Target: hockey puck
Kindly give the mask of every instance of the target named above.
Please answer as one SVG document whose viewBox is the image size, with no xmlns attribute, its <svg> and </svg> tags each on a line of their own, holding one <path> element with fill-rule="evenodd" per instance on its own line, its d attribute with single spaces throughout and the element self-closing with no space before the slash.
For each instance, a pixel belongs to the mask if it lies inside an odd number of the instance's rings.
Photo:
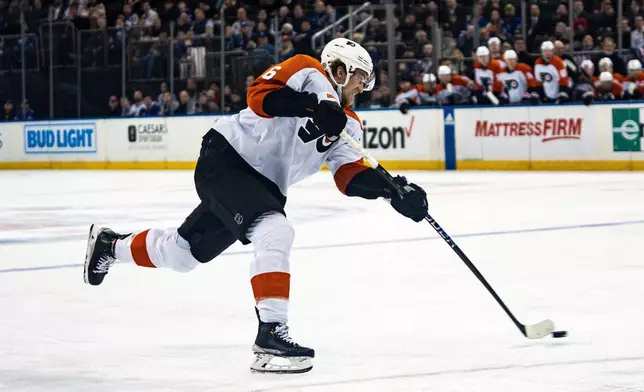
<svg viewBox="0 0 644 392">
<path fill-rule="evenodd" d="M 555 338 L 562 338 L 567 336 L 567 331 L 555 331 L 552 333 L 552 337 Z"/>
</svg>

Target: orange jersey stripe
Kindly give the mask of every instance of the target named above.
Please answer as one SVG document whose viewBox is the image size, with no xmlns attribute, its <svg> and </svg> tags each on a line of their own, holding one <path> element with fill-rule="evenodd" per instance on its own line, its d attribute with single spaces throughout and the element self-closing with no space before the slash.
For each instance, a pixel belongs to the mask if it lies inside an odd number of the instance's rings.
<svg viewBox="0 0 644 392">
<path fill-rule="evenodd" d="M 253 291 L 256 302 L 258 302 L 263 299 L 270 298 L 277 298 L 288 299 L 290 290 L 290 274 L 282 272 L 267 272 L 269 273 L 264 273 L 254 276 L 251 280 Z"/>
<path fill-rule="evenodd" d="M 369 168 L 369 166 L 365 165 L 364 161 L 365 160 L 361 158 L 360 160 L 342 165 L 338 169 L 334 175 L 334 179 L 337 187 L 343 194 L 346 194 L 346 188 L 355 175 Z"/>
<path fill-rule="evenodd" d="M 347 116 L 352 118 L 357 121 L 360 125 L 361 130 L 363 129 L 363 125 L 359 117 L 351 107 L 345 106 L 344 109 L 344 111 Z M 331 96 L 331 99 L 332 97 L 335 101 L 335 98 Z"/>
<path fill-rule="evenodd" d="M 249 108 L 260 117 L 269 118 L 273 117 L 263 112 L 263 98 L 270 92 L 284 87 L 291 76 L 303 69 L 310 68 L 316 69 L 326 76 L 325 72 L 319 61 L 307 55 L 296 55 L 270 68 L 257 78 L 249 88 L 247 95 L 247 100 Z"/>
<path fill-rule="evenodd" d="M 152 262 L 149 256 L 146 246 L 146 241 L 149 230 L 146 230 L 142 232 L 135 235 L 132 240 L 131 245 L 131 252 L 134 260 L 136 264 L 140 266 L 152 268 L 157 268 Z"/>
</svg>

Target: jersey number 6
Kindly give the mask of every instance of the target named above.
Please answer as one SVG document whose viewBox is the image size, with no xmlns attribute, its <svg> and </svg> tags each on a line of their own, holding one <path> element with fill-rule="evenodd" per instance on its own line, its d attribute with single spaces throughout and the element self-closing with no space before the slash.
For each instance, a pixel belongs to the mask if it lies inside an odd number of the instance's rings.
<svg viewBox="0 0 644 392">
<path fill-rule="evenodd" d="M 275 76 L 278 70 L 279 70 L 283 67 L 279 66 L 275 66 L 270 69 L 263 75 L 262 74 L 262 79 L 269 80 Z"/>
</svg>

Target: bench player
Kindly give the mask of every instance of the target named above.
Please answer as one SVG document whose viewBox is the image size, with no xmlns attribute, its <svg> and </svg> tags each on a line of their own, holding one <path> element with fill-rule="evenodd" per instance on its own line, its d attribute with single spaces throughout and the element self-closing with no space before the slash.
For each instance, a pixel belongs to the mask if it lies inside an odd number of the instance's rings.
<svg viewBox="0 0 644 392">
<path fill-rule="evenodd" d="M 304 373 L 312 368 L 313 349 L 301 346 L 292 340 L 287 326 L 290 282 L 289 257 L 295 232 L 284 211 L 288 188 L 293 184 L 318 172 L 325 162 L 333 174 L 336 185 L 345 195 L 370 199 L 387 198 L 395 210 L 414 221 L 421 221 L 428 211 L 425 190 L 399 176 L 396 180 L 405 189 L 401 198 L 374 169 L 367 166 L 360 155 L 338 136 L 345 129 L 355 139 L 362 140 L 361 120 L 350 107 L 356 95 L 374 88 L 374 74 L 372 61 L 367 51 L 357 43 L 346 39 L 334 39 L 325 46 L 320 61 L 306 55 L 297 55 L 264 71 L 249 88 L 247 96 L 249 107 L 234 115 L 220 118 L 204 136 L 195 172 L 195 185 L 201 202 L 178 229 L 167 230 L 155 228 L 131 235 L 118 234 L 109 229 L 92 225 L 88 242 L 84 274 L 85 281 L 92 285 L 100 285 L 115 260 L 134 263 L 148 268 L 168 268 L 185 273 L 213 259 L 238 240 L 254 246 L 254 259 L 251 265 L 251 279 L 259 325 L 253 349 L 256 356 L 250 369 L 262 372 Z M 270 362 L 276 357 L 286 358 L 290 365 L 280 365 Z"/>
</svg>

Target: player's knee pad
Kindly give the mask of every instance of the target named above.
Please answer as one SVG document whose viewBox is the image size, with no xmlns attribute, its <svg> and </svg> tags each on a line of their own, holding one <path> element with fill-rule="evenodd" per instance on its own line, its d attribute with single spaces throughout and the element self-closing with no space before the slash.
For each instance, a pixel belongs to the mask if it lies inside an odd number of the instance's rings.
<svg viewBox="0 0 644 392">
<path fill-rule="evenodd" d="M 292 225 L 288 219 L 280 213 L 271 213 L 262 215 L 249 231 L 249 238 L 253 243 L 255 250 L 255 262 L 251 268 L 251 274 L 254 275 L 265 272 L 274 271 L 288 272 L 289 268 L 288 260 L 294 239 L 295 233 Z"/>
<path fill-rule="evenodd" d="M 164 267 L 169 268 L 177 272 L 189 272 L 196 268 L 199 263 L 193 256 L 190 250 L 190 244 L 178 234 L 176 230 L 163 233 L 159 239 L 159 246 L 157 248 Z"/>
</svg>

